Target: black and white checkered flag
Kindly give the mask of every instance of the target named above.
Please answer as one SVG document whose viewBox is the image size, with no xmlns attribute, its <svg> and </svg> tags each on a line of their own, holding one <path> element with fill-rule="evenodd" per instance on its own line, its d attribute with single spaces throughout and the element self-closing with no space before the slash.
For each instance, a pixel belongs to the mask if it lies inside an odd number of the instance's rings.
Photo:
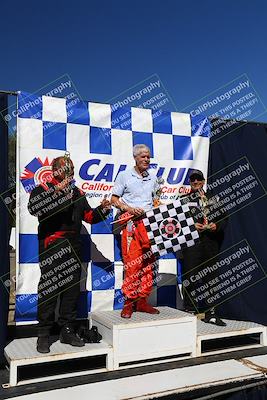
<svg viewBox="0 0 267 400">
<path fill-rule="evenodd" d="M 151 245 L 151 249 L 153 253 L 157 258 L 171 252 L 175 252 L 184 248 L 195 245 L 199 240 L 199 235 L 195 227 L 194 221 L 191 215 L 188 204 L 181 204 L 180 200 L 177 200 L 172 203 L 162 205 L 146 212 L 146 216 L 143 220 Z"/>
</svg>

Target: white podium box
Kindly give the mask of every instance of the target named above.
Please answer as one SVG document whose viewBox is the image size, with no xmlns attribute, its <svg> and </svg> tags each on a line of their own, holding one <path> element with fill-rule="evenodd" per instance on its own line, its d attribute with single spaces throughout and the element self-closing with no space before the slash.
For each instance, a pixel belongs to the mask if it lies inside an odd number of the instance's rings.
<svg viewBox="0 0 267 400">
<path fill-rule="evenodd" d="M 261 325 L 253 322 L 231 320 L 223 319 L 227 326 L 218 326 L 198 320 L 197 325 L 197 356 L 202 356 L 222 353 L 239 350 L 249 349 L 266 346 L 267 342 L 266 326 Z M 253 334 L 254 338 L 252 340 Z"/>
<path fill-rule="evenodd" d="M 158 307 L 160 314 L 154 315 L 135 311 L 130 319 L 124 319 L 120 317 L 121 310 L 113 311 L 91 312 L 92 325 L 96 325 L 104 340 L 113 347 L 114 355 L 113 353 L 114 369 L 116 369 L 140 365 L 151 364 L 170 361 L 177 359 L 194 357 L 196 354 L 196 337 L 197 317 L 172 308 L 166 307 Z"/>
<path fill-rule="evenodd" d="M 50 353 L 44 354 L 37 352 L 36 347 L 37 338 L 16 339 L 9 343 L 5 348 L 5 356 L 9 364 L 9 384 L 5 385 L 5 387 L 11 387 L 36 382 L 49 381 L 53 379 L 57 379 L 108 371 L 113 369 L 113 351 L 110 345 L 104 342 L 98 343 L 87 344 L 83 347 L 74 347 L 67 344 L 63 344 L 58 341 L 52 344 L 50 348 Z M 90 361 L 90 358 L 96 356 L 101 356 L 105 356 L 105 364 L 102 368 L 97 368 L 61 374 L 57 374 L 46 376 L 42 376 L 33 379 L 29 378 L 25 380 L 20 380 L 19 376 L 20 368 L 27 366 L 35 366 L 39 364 L 45 365 L 47 363 L 52 367 L 54 362 L 65 362 L 76 359 L 78 363 L 82 359 Z"/>
</svg>

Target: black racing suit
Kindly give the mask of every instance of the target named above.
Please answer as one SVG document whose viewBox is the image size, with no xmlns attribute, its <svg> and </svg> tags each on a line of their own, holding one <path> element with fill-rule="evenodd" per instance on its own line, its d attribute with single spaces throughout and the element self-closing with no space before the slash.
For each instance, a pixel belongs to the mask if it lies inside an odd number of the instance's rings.
<svg viewBox="0 0 267 400">
<path fill-rule="evenodd" d="M 82 220 L 92 224 L 100 222 L 106 218 L 106 212 L 103 212 L 100 206 L 94 209 L 89 206 L 85 194 L 82 192 L 73 184 L 61 191 L 56 191 L 55 186 L 51 183 L 36 187 L 31 193 L 28 205 L 28 209 L 31 214 L 38 217 L 39 225 L 38 229 L 39 249 L 39 259 L 41 275 L 38 287 L 38 306 L 39 336 L 48 334 L 52 326 L 55 319 L 55 312 L 58 296 L 60 296 L 59 314 L 58 323 L 61 327 L 67 324 L 71 324 L 75 321 L 77 312 L 77 304 L 80 292 L 81 260 L 81 240 L 80 233 L 82 225 Z"/>
<path fill-rule="evenodd" d="M 209 265 L 212 265 L 216 263 L 216 256 L 218 255 L 224 235 L 224 229 L 226 222 L 226 216 L 220 215 L 220 219 L 214 217 L 215 212 L 212 211 L 212 205 L 209 212 L 207 213 L 208 223 L 212 222 L 216 223 L 216 231 L 206 230 L 199 232 L 200 241 L 194 246 L 183 249 L 182 254 L 183 258 L 182 267 L 182 275 L 184 306 L 185 310 L 197 312 L 204 312 L 211 308 L 207 298 L 200 301 L 196 299 L 198 293 L 196 287 L 201 285 L 201 282 L 197 281 L 195 277 L 199 274 L 197 273 Z M 190 211 L 195 223 L 204 223 L 204 215 L 200 205 L 198 193 L 193 192 L 181 197 L 181 201 L 188 204 Z M 219 201 L 218 197 L 213 197 L 208 192 L 205 195 L 207 199 L 214 203 Z M 205 279 L 210 280 L 216 277 L 217 272 L 211 272 Z M 190 281 L 190 285 L 186 286 L 184 283 Z M 195 290 L 195 296 L 191 294 Z"/>
</svg>

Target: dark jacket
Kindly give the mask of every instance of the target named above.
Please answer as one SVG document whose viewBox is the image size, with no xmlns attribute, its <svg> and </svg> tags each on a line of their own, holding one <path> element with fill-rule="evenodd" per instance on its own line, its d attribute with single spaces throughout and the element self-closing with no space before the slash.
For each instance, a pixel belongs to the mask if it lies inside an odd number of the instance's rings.
<svg viewBox="0 0 267 400">
<path fill-rule="evenodd" d="M 105 219 L 108 213 L 103 211 L 100 206 L 94 209 L 91 208 L 87 202 L 86 195 L 73 184 L 68 188 L 61 191 L 56 191 L 55 187 L 52 183 L 48 183 L 44 185 L 37 186 L 31 193 L 28 205 L 28 209 L 31 215 L 38 217 L 39 224 L 38 231 L 38 237 L 40 241 L 57 232 L 64 232 L 74 237 L 80 234 L 80 232 L 82 225 L 82 220 L 91 224 L 97 223 Z"/>
<path fill-rule="evenodd" d="M 205 230 L 200 233 L 200 239 L 208 239 L 217 241 L 219 245 L 222 243 L 224 235 L 224 230 L 227 223 L 227 216 L 224 212 L 223 214 L 220 205 L 221 200 L 218 195 L 214 195 L 210 192 L 204 193 L 208 201 L 204 211 L 203 207 L 200 202 L 200 196 L 198 196 L 198 192 L 191 192 L 191 193 L 181 196 L 180 199 L 183 204 L 188 204 L 190 211 L 195 223 L 203 223 L 205 214 L 208 219 L 208 223 L 214 222 L 217 227 L 216 231 Z"/>
</svg>

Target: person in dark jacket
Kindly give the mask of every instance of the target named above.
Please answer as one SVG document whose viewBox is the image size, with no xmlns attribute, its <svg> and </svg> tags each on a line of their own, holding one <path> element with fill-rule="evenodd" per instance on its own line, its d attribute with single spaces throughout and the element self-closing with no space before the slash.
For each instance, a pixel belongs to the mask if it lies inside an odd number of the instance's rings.
<svg viewBox="0 0 267 400">
<path fill-rule="evenodd" d="M 190 292 L 194 292 L 195 287 L 199 286 L 199 281 L 194 285 L 195 278 L 200 276 L 199 272 L 209 265 L 215 263 L 223 239 L 225 223 L 226 219 L 218 222 L 213 216 L 211 211 L 213 202 L 215 204 L 218 200 L 216 197 L 204 192 L 203 188 L 205 181 L 203 173 L 199 170 L 193 170 L 189 176 L 191 189 L 190 193 L 181 197 L 181 201 L 188 204 L 190 210 L 200 237 L 200 242 L 191 247 L 185 248 L 182 252 L 183 259 L 182 266 L 182 274 L 184 306 L 185 311 L 192 312 L 205 313 L 204 322 L 210 323 L 221 326 L 225 326 L 227 324 L 219 318 L 215 313 L 215 308 L 210 306 L 207 297 L 199 301 L 190 294 L 187 286 L 190 281 Z M 209 280 L 216 278 L 217 271 L 209 273 Z M 198 293 L 196 289 L 194 293 Z"/>
<path fill-rule="evenodd" d="M 60 326 L 60 342 L 80 347 L 85 344 L 75 332 L 74 327 L 77 310 L 77 304 L 80 292 L 81 260 L 81 240 L 80 233 L 83 221 L 93 224 L 104 220 L 109 212 L 110 202 L 105 198 L 97 208 L 93 209 L 89 206 L 85 194 L 75 186 L 73 179 L 74 173 L 74 166 L 72 160 L 67 156 L 55 158 L 52 163 L 52 177 L 49 182 L 43 182 L 31 192 L 28 207 L 30 213 L 38 218 L 39 259 L 41 275 L 38 287 L 38 328 L 37 351 L 47 354 L 50 350 L 50 341 L 49 334 L 55 318 L 55 309 L 57 304 L 58 296 L 60 297 L 58 325 Z"/>
</svg>

